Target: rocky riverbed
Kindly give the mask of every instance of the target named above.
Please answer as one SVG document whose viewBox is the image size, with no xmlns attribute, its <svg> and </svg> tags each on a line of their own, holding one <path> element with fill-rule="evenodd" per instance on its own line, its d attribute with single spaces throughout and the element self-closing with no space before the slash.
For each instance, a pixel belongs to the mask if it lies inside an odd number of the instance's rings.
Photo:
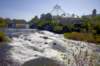
<svg viewBox="0 0 100 66">
<path fill-rule="evenodd" d="M 20 34 L 20 35 L 13 37 L 12 36 L 12 41 L 1 48 L 0 49 L 0 66 L 95 66 L 96 63 L 99 63 L 99 61 L 97 61 L 96 54 L 97 56 L 96 49 L 96 45 L 92 43 L 90 43 L 78 41 L 71 40 L 65 39 L 63 35 L 56 34 L 46 31 L 33 31 L 35 32 L 21 33 Z"/>
</svg>

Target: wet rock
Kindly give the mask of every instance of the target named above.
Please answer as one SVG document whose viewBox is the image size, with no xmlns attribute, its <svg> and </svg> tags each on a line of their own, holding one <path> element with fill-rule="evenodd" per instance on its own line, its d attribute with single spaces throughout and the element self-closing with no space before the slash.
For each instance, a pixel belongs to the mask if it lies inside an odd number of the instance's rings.
<svg viewBox="0 0 100 66">
<path fill-rule="evenodd" d="M 47 58 L 37 58 L 39 59 L 34 59 L 26 62 L 21 66 L 65 66 L 58 63 L 57 62 L 57 61 Z"/>
<path fill-rule="evenodd" d="M 60 45 L 61 44 L 53 43 L 52 48 L 53 49 L 58 50 L 56 51 L 66 52 L 66 48 L 65 47 Z"/>
</svg>

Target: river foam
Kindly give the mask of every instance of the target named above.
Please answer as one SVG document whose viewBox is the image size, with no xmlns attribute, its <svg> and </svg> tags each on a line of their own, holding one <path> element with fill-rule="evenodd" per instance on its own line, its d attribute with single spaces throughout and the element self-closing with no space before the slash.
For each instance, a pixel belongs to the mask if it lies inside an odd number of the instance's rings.
<svg viewBox="0 0 100 66">
<path fill-rule="evenodd" d="M 16 37 L 12 37 L 12 42 L 7 45 L 11 46 L 11 48 L 9 50 L 9 58 L 12 58 L 9 60 L 13 60 L 12 64 L 14 61 L 15 63 L 15 65 L 9 65 L 12 66 L 21 66 L 25 64 L 27 62 L 31 60 L 33 60 L 38 59 L 44 57 L 42 58 L 47 58 L 55 61 L 60 64 L 63 64 L 65 66 L 92 66 L 92 65 L 94 66 L 95 62 L 94 54 L 95 46 L 94 44 L 85 42 L 77 41 L 76 41 L 65 39 L 63 35 L 56 34 L 46 31 L 34 31 L 36 32 L 20 33 L 20 35 Z"/>
</svg>

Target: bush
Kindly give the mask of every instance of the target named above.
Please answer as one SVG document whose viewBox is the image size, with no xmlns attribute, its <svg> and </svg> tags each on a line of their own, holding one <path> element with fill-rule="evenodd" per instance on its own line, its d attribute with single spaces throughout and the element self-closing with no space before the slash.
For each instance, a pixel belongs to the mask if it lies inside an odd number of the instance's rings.
<svg viewBox="0 0 100 66">
<path fill-rule="evenodd" d="M 2 28 L 6 27 L 7 24 L 6 23 L 4 19 L 2 18 L 0 18 L 0 28 Z"/>
<path fill-rule="evenodd" d="M 8 37 L 2 32 L 0 32 L 0 42 L 9 42 L 10 41 Z"/>
<path fill-rule="evenodd" d="M 95 37 L 95 41 L 96 43 L 100 43 L 100 35 L 96 35 Z"/>
<path fill-rule="evenodd" d="M 64 27 L 57 25 L 59 26 L 55 26 L 53 30 L 53 31 L 58 33 L 62 32 L 63 28 Z"/>
<path fill-rule="evenodd" d="M 90 42 L 95 42 L 95 40 L 92 34 L 86 33 L 73 32 L 69 33 L 64 33 L 64 37 L 69 39 L 78 40 Z"/>
</svg>

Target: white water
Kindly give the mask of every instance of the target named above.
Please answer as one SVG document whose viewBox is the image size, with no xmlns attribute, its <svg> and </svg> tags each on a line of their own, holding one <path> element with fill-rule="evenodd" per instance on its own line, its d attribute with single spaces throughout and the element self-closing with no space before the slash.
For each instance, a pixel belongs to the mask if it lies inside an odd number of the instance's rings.
<svg viewBox="0 0 100 66">
<path fill-rule="evenodd" d="M 27 33 L 23 33 L 19 36 L 18 37 L 14 37 L 12 38 L 12 42 L 8 44 L 11 46 L 12 46 L 12 47 L 9 52 L 10 52 L 10 56 L 13 60 L 14 61 L 20 64 L 21 65 L 28 61 L 41 57 L 44 57 L 52 59 L 60 63 L 65 65 L 66 66 L 92 66 L 93 63 L 93 66 L 94 66 L 95 61 L 93 57 L 94 55 L 93 49 L 94 50 L 95 50 L 94 45 L 95 44 L 91 44 L 91 47 L 89 43 L 78 41 L 69 40 L 64 38 L 63 35 L 60 35 L 56 34 L 46 31 L 39 31 L 41 32 L 36 31 L 35 32 L 31 33 L 33 32 Z"/>
</svg>

